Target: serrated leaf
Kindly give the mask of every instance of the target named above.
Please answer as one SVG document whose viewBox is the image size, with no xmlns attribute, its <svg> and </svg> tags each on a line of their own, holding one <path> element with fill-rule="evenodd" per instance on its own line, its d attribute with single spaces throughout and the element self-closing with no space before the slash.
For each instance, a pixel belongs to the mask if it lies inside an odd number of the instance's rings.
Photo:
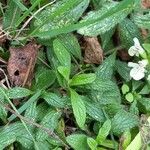
<svg viewBox="0 0 150 150">
<path fill-rule="evenodd" d="M 96 142 L 97 141 L 92 138 L 87 138 L 87 142 L 89 147 L 90 147 L 91 150 L 96 150 L 98 143 Z"/>
<path fill-rule="evenodd" d="M 36 81 L 35 85 L 34 85 L 36 89 L 45 89 L 53 84 L 56 78 L 54 71 L 45 69 L 43 69 L 37 74 L 36 79 Z"/>
<path fill-rule="evenodd" d="M 70 146 L 71 144 L 71 147 L 75 150 L 88 150 L 87 140 L 87 136 L 83 134 L 73 134 L 69 136 L 68 135 L 66 139 L 69 144 Z"/>
<path fill-rule="evenodd" d="M 89 115 L 94 119 L 100 122 L 104 122 L 105 118 L 105 117 L 102 110 L 101 105 L 100 107 L 99 103 L 95 102 L 92 100 L 90 100 L 86 97 L 82 97 L 82 98 L 84 101 L 86 107 L 86 111 L 88 115 Z"/>
<path fill-rule="evenodd" d="M 39 26 L 41 26 L 41 24 L 43 24 L 41 28 L 40 27 L 39 32 L 48 31 L 48 30 L 57 29 L 61 27 L 75 22 L 80 18 L 82 14 L 88 6 L 89 2 L 89 0 L 82 0 L 84 1 L 78 0 L 67 0 L 69 1 L 63 0 L 58 2 L 51 7 L 48 8 L 41 12 L 41 14 L 38 14 L 38 20 L 35 20 L 34 24 L 35 28 Z M 43 23 L 44 21 L 44 25 Z"/>
<path fill-rule="evenodd" d="M 83 129 L 84 127 L 84 126 L 86 119 L 86 108 L 84 103 L 81 97 L 77 92 L 72 89 L 70 89 L 71 99 L 71 104 L 73 109 L 73 113 L 75 117 L 76 121 L 79 126 L 79 127 Z"/>
<path fill-rule="evenodd" d="M 96 73 L 97 77 L 101 79 L 107 79 L 105 80 L 110 79 L 111 79 L 114 71 L 115 61 L 116 57 L 116 53 L 113 53 L 113 54 L 106 58 L 102 64 L 97 68 Z"/>
<path fill-rule="evenodd" d="M 13 0 L 8 0 L 7 8 L 5 13 L 3 17 L 3 28 L 6 29 L 11 29 L 15 28 L 15 25 L 21 14 L 21 10 L 20 9 Z"/>
<path fill-rule="evenodd" d="M 149 94 L 150 92 L 150 87 L 147 85 L 145 85 L 141 90 L 139 93 L 140 94 L 144 94 L 142 95 Z"/>
<path fill-rule="evenodd" d="M 57 127 L 58 123 L 58 119 L 60 118 L 61 114 L 60 112 L 57 112 L 53 110 L 49 110 L 49 111 L 45 116 L 41 122 L 41 124 L 42 126 L 50 129 L 50 131 L 52 131 Z M 36 139 L 40 141 L 44 141 L 49 136 L 48 133 L 47 133 L 41 129 L 38 129 L 37 133 L 36 134 Z"/>
<path fill-rule="evenodd" d="M 20 87 L 16 87 L 12 88 L 8 90 L 7 91 L 6 93 L 9 98 L 12 99 L 17 99 L 21 98 L 26 97 L 32 94 L 33 92 L 28 89 Z"/>
<path fill-rule="evenodd" d="M 87 74 L 81 74 L 73 76 L 73 77 L 70 82 L 70 86 L 75 86 L 87 84 L 91 83 L 96 79 L 96 75 L 94 73 L 91 73 Z"/>
<path fill-rule="evenodd" d="M 27 132 L 26 131 L 26 130 L 22 124 L 22 123 L 17 122 L 9 125 L 7 125 L 5 126 L 0 129 L 0 149 L 2 149 L 7 148 L 5 147 L 16 141 L 21 142 L 20 139 L 23 138 L 24 138 L 24 143 L 20 143 L 26 148 L 30 148 L 34 145 L 33 144 L 30 134 L 29 136 Z"/>
<path fill-rule="evenodd" d="M 148 112 L 150 112 L 150 98 L 143 98 L 145 97 L 138 99 L 137 103 L 138 101 L 138 106 L 139 110 L 143 112 L 143 111 L 147 113 Z"/>
<path fill-rule="evenodd" d="M 42 96 L 42 97 L 49 105 L 59 108 L 64 108 L 66 105 L 66 101 L 56 94 L 55 93 L 45 92 Z"/>
<path fill-rule="evenodd" d="M 24 117 L 25 116 L 27 118 L 33 120 L 31 121 L 36 121 L 37 113 L 36 107 L 37 103 L 38 102 L 35 102 L 33 103 L 26 109 Z M 32 128 L 32 125 L 28 125 L 31 126 Z"/>
<path fill-rule="evenodd" d="M 116 65 L 115 66 L 117 71 L 122 78 L 127 82 L 131 80 L 130 74 L 130 70 L 132 70 L 128 67 L 127 63 L 117 60 L 116 63 Z"/>
<path fill-rule="evenodd" d="M 71 64 L 71 57 L 69 53 L 64 46 L 60 40 L 56 39 L 55 39 L 53 43 L 53 45 L 54 51 L 56 55 L 59 62 L 60 62 L 61 66 L 65 66 L 69 68 L 70 70 Z"/>
<path fill-rule="evenodd" d="M 98 134 L 96 138 L 96 141 L 100 144 L 105 140 L 109 133 L 111 129 L 111 121 L 110 120 L 106 120 L 100 129 Z"/>
<path fill-rule="evenodd" d="M 86 86 L 84 87 L 89 90 L 88 95 L 91 97 L 89 98 L 95 100 L 93 101 L 98 101 L 100 105 L 101 104 L 104 105 L 114 103 L 118 102 L 117 103 L 119 104 L 121 100 L 120 92 L 118 87 L 116 83 L 110 80 L 103 79 L 99 79 L 98 76 L 95 81 L 93 83 Z"/>
<path fill-rule="evenodd" d="M 141 37 L 140 32 L 139 30 L 136 24 L 135 24 L 129 19 L 124 19 L 119 25 L 119 29 L 120 37 L 122 44 L 125 45 L 125 46 L 127 49 L 134 45 L 133 38 L 137 37 L 140 41 Z"/>
<path fill-rule="evenodd" d="M 115 32 L 115 29 L 117 28 L 112 28 L 112 29 L 108 31 L 103 34 L 99 35 L 101 36 L 102 46 L 104 50 L 108 50 L 108 47 L 110 50 L 110 47 L 107 46 L 110 46 L 110 42 L 112 37 Z"/>
<path fill-rule="evenodd" d="M 67 80 L 65 81 L 69 81 L 70 72 L 70 68 L 63 66 L 59 66 L 57 69 L 60 74 Z"/>
<path fill-rule="evenodd" d="M 102 20 L 98 21 L 97 22 L 87 26 L 79 29 L 78 32 L 79 33 L 88 36 L 96 36 L 100 34 L 102 34 L 111 29 L 117 24 L 120 22 L 132 11 L 133 7 L 133 1 L 125 0 L 124 0 L 117 5 L 117 3 L 113 2 L 108 5 L 103 6 L 100 10 L 93 12 L 88 13 L 88 15 L 81 20 L 81 23 L 84 22 L 95 19 L 102 18 L 103 18 Z M 107 15 L 108 14 L 110 15 Z M 104 16 L 106 17 L 103 17 Z"/>
<path fill-rule="evenodd" d="M 81 50 L 80 46 L 78 42 L 78 39 L 72 34 L 65 34 L 61 35 L 58 37 L 62 42 L 66 48 L 72 55 L 81 60 L 82 58 L 81 54 Z"/>
<path fill-rule="evenodd" d="M 118 135 L 128 130 L 134 128 L 132 127 L 138 126 L 138 117 L 132 114 L 122 110 L 123 111 L 118 112 L 114 117 L 112 120 L 112 129 L 113 133 Z"/>
<path fill-rule="evenodd" d="M 133 19 L 135 23 L 138 27 L 146 29 L 150 29 L 150 21 L 149 23 L 150 17 L 150 13 L 146 14 L 143 14 L 145 15 L 139 14 L 137 14 L 133 16 Z"/>
</svg>

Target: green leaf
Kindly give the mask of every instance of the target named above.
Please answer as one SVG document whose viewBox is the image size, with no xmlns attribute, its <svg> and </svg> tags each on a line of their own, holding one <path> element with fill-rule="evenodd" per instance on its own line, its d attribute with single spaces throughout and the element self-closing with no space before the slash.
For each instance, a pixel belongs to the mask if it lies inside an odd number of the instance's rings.
<svg viewBox="0 0 150 150">
<path fill-rule="evenodd" d="M 90 73 L 88 74 L 82 74 L 76 75 L 72 78 L 70 82 L 70 86 L 75 86 L 82 85 L 86 84 L 91 83 L 96 79 L 96 75 L 94 73 Z"/>
<path fill-rule="evenodd" d="M 133 38 L 135 38 L 135 35 L 139 40 L 142 39 L 140 33 L 140 32 L 136 24 L 135 24 L 129 19 L 124 19 L 119 25 L 119 30 L 121 42 L 127 49 L 134 45 Z"/>
<path fill-rule="evenodd" d="M 45 69 L 42 69 L 36 76 L 35 78 L 36 82 L 34 86 L 35 86 L 36 89 L 45 89 L 52 85 L 54 82 L 56 78 L 54 71 Z"/>
<path fill-rule="evenodd" d="M 64 66 L 60 66 L 57 68 L 59 73 L 67 80 L 65 81 L 69 81 L 70 72 L 70 68 Z"/>
<path fill-rule="evenodd" d="M 30 95 L 34 93 L 28 89 L 20 87 L 15 87 L 10 89 L 6 92 L 6 93 L 9 98 L 12 99 L 17 99 L 29 96 Z"/>
<path fill-rule="evenodd" d="M 105 118 L 104 114 L 103 113 L 102 109 L 99 103 L 98 102 L 94 102 L 94 101 L 89 99 L 86 97 L 82 97 L 82 98 L 84 101 L 86 107 L 86 111 L 88 115 L 92 117 L 94 119 L 100 122 L 104 122 Z"/>
<path fill-rule="evenodd" d="M 81 49 L 79 43 L 78 44 L 78 39 L 72 34 L 64 34 L 62 35 L 61 35 L 58 37 L 64 45 L 68 51 L 69 52 L 74 56 L 80 60 L 82 59 L 81 53 Z"/>
<path fill-rule="evenodd" d="M 116 83 L 110 80 L 103 79 L 99 79 L 98 76 L 95 81 L 92 83 L 84 87 L 84 88 L 89 90 L 88 94 L 92 100 L 100 102 L 98 103 L 104 105 L 114 103 L 118 102 L 117 103 L 119 104 L 121 100 L 120 92 L 118 87 Z"/>
<path fill-rule="evenodd" d="M 96 140 L 99 144 L 103 143 L 104 139 L 105 140 L 109 133 L 111 129 L 111 121 L 110 120 L 106 120 L 100 129 L 98 134 Z"/>
<path fill-rule="evenodd" d="M 100 17 L 88 20 L 84 22 L 83 21 L 77 24 L 71 24 L 64 27 L 63 27 L 56 29 L 51 30 L 44 32 L 38 33 L 34 33 L 37 31 L 33 31 L 29 36 L 40 37 L 53 37 L 60 34 L 64 33 L 68 33 L 76 30 L 80 28 L 89 26 L 89 25 L 93 26 L 93 24 L 96 24 L 104 19 L 108 19 L 107 18 L 112 16 L 116 14 L 117 12 L 126 11 L 126 12 L 130 10 L 131 11 L 133 7 L 134 1 L 125 0 L 121 2 L 115 7 L 114 7 L 108 11 L 107 11 L 101 16 L 100 14 Z M 125 13 L 121 12 L 124 14 L 127 14 Z M 110 19 L 109 21 L 111 22 Z M 39 27 L 40 29 L 40 26 Z"/>
<path fill-rule="evenodd" d="M 33 102 L 37 101 L 41 94 L 41 91 L 37 91 L 29 100 L 28 98 L 28 101 L 19 108 L 18 111 L 20 114 L 28 108 Z M 16 117 L 17 116 L 13 114 L 7 119 L 10 121 L 14 120 Z"/>
<path fill-rule="evenodd" d="M 120 111 L 122 111 L 124 106 L 119 103 L 115 102 L 110 104 L 108 102 L 107 106 L 106 104 L 104 108 L 107 113 L 108 114 L 110 118 L 112 118 Z"/>
<path fill-rule="evenodd" d="M 17 122 L 15 123 L 1 127 L 0 132 L 0 149 L 4 149 L 5 148 L 12 143 L 14 143 L 16 141 L 20 142 L 21 138 L 24 138 L 24 143 L 20 143 L 26 148 L 30 148 L 34 145 L 33 144 L 30 134 L 29 136 L 27 132 L 26 131 L 26 130 L 22 124 L 22 123 Z"/>
<path fill-rule="evenodd" d="M 146 14 L 142 15 L 144 14 L 139 14 L 139 13 L 135 15 L 134 14 L 133 19 L 135 23 L 139 28 L 150 29 L 150 22 L 149 21 L 150 17 L 150 13 Z"/>
<path fill-rule="evenodd" d="M 82 0 L 84 1 L 78 0 L 67 0 L 69 1 L 63 0 L 58 2 L 51 7 L 46 8 L 45 10 L 40 13 L 42 14 L 38 14 L 38 20 L 35 20 L 34 24 L 35 28 L 36 31 L 38 27 L 38 33 L 43 32 L 51 30 L 61 28 L 59 27 L 65 26 L 72 23 L 76 22 L 81 16 L 83 12 L 84 12 L 87 7 L 89 3 L 89 0 Z"/>
<path fill-rule="evenodd" d="M 142 95 L 149 94 L 150 92 L 150 87 L 148 85 L 144 85 L 144 86 L 140 92 L 138 93 L 140 94 L 144 94 Z"/>
<path fill-rule="evenodd" d="M 125 97 L 127 101 L 131 103 L 132 101 L 133 103 L 134 97 L 132 93 L 128 93 L 128 95 L 127 93 Z"/>
<path fill-rule="evenodd" d="M 61 66 L 65 66 L 69 68 L 70 70 L 71 64 L 71 58 L 69 53 L 64 46 L 60 40 L 56 39 L 55 39 L 53 43 L 53 45 L 54 51 L 56 55 L 59 62 L 60 62 Z"/>
<path fill-rule="evenodd" d="M 136 116 L 132 114 L 122 110 L 123 111 L 120 111 L 116 114 L 112 120 L 112 131 L 115 132 L 113 133 L 118 135 L 136 126 L 138 126 L 139 121 L 137 116 Z"/>
<path fill-rule="evenodd" d="M 117 60 L 115 66 L 117 71 L 122 78 L 127 82 L 129 82 L 131 80 L 130 73 L 131 68 L 128 67 L 127 63 Z"/>
<path fill-rule="evenodd" d="M 92 24 L 85 27 L 79 29 L 78 32 L 79 33 L 88 36 L 96 36 L 100 34 L 102 34 L 108 31 L 114 27 L 114 26 L 120 22 L 132 11 L 133 5 L 133 1 L 125 0 L 124 1 L 117 5 L 117 3 L 113 2 L 108 5 L 103 6 L 100 10 L 95 11 L 88 13 L 89 14 L 80 21 L 82 22 L 86 22 L 90 20 L 101 18 L 103 18 L 101 21 L 101 19 L 98 21 Z M 110 15 L 105 15 L 108 14 Z M 110 14 L 111 12 L 111 16 Z M 106 17 L 103 17 L 104 16 Z"/>
<path fill-rule="evenodd" d="M 123 84 L 121 88 L 123 94 L 127 94 L 126 93 L 130 91 L 128 90 L 130 90 L 128 85 L 127 84 Z"/>
<path fill-rule="evenodd" d="M 144 113 L 150 112 L 150 98 L 143 98 L 145 97 L 138 99 L 137 103 L 138 101 L 138 108 L 141 110 L 139 111 L 146 112 Z"/>
<path fill-rule="evenodd" d="M 24 116 L 29 119 L 33 119 L 31 120 L 36 121 L 37 111 L 36 107 L 37 103 L 38 102 L 35 102 L 33 103 L 26 109 L 25 114 Z"/>
<path fill-rule="evenodd" d="M 68 135 L 66 139 L 70 146 L 75 150 L 88 150 L 87 140 L 87 136 L 83 134 L 73 134 L 69 136 Z"/>
<path fill-rule="evenodd" d="M 107 79 L 105 80 L 109 79 L 112 79 L 112 77 L 114 70 L 116 55 L 116 53 L 113 53 L 113 54 L 106 58 L 102 64 L 97 68 L 96 73 L 97 77 L 101 79 Z"/>
<path fill-rule="evenodd" d="M 149 43 L 146 43 L 142 44 L 142 45 L 149 55 L 150 53 L 150 44 Z"/>
<path fill-rule="evenodd" d="M 131 140 L 131 135 L 130 131 L 125 131 L 127 132 L 124 132 L 121 138 L 123 139 L 122 144 L 122 148 L 125 149 L 126 149 L 129 144 L 130 144 Z"/>
<path fill-rule="evenodd" d="M 18 20 L 21 14 L 21 10 L 20 9 L 15 3 L 13 0 L 8 0 L 7 7 L 6 11 L 3 17 L 3 28 L 6 29 L 10 28 L 11 29 L 15 28 L 16 21 Z"/>
<path fill-rule="evenodd" d="M 89 147 L 90 147 L 91 150 L 97 150 L 97 147 L 98 143 L 96 142 L 97 141 L 92 138 L 87 138 L 87 142 Z"/>
<path fill-rule="evenodd" d="M 71 97 L 71 102 L 73 110 L 73 113 L 75 117 L 76 121 L 79 126 L 79 127 L 83 129 L 84 127 L 84 126 L 86 119 L 86 108 L 84 103 L 82 99 L 81 98 L 81 97 L 77 92 L 72 89 L 70 89 Z"/>
<path fill-rule="evenodd" d="M 63 100 L 65 99 L 63 99 L 59 96 L 57 94 L 48 92 L 44 92 L 44 95 L 43 93 L 42 97 L 49 105 L 59 108 L 64 108 L 66 105 L 66 101 Z"/>
<path fill-rule="evenodd" d="M 57 112 L 53 110 L 49 110 L 49 111 L 45 116 L 43 119 L 40 124 L 44 127 L 51 129 L 49 130 L 52 131 L 57 127 L 59 118 L 60 118 L 61 114 L 60 112 Z M 38 129 L 38 131 L 36 133 L 36 139 L 40 141 L 43 141 L 49 137 L 48 132 L 47 134 L 44 130 L 43 132 L 43 129 Z"/>
</svg>

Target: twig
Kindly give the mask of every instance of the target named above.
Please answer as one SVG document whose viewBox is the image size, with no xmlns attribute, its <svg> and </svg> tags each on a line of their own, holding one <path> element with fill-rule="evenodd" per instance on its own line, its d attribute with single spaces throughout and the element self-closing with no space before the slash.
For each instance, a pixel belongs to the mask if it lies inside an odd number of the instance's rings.
<svg viewBox="0 0 150 150">
<path fill-rule="evenodd" d="M 8 79 L 8 78 L 3 69 L 0 68 L 0 71 L 4 74 L 7 85 L 10 90 L 10 85 Z"/>
</svg>

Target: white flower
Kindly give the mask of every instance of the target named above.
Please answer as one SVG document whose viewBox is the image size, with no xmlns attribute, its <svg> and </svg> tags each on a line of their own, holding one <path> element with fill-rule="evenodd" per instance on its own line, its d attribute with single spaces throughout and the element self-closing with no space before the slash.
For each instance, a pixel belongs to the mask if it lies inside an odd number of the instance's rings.
<svg viewBox="0 0 150 150">
<path fill-rule="evenodd" d="M 128 54 L 131 56 L 135 56 L 133 55 L 138 56 L 140 56 L 138 55 L 144 53 L 144 50 L 141 46 L 139 41 L 136 37 L 132 40 L 134 41 L 134 46 L 130 47 L 129 51 L 128 49 Z"/>
<path fill-rule="evenodd" d="M 135 80 L 139 80 L 143 78 L 144 78 L 146 70 L 145 68 L 148 63 L 148 60 L 141 60 L 143 61 L 139 61 L 138 63 L 129 62 L 128 65 L 129 67 L 133 67 L 132 68 L 130 72 L 130 76 Z"/>
</svg>

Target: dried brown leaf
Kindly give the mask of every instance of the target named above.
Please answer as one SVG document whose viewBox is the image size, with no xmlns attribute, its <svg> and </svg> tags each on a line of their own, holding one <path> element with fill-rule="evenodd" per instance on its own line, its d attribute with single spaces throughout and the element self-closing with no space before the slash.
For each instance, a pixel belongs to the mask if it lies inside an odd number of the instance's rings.
<svg viewBox="0 0 150 150">
<path fill-rule="evenodd" d="M 85 44 L 85 48 L 84 61 L 89 64 L 100 64 L 103 60 L 103 51 L 97 37 L 84 37 Z"/>
<path fill-rule="evenodd" d="M 150 0 L 142 0 L 142 6 L 146 9 L 150 8 Z"/>
<path fill-rule="evenodd" d="M 34 42 L 30 42 L 30 43 L 22 47 L 18 48 L 10 48 L 10 57 L 9 59 L 7 68 L 10 81 L 13 86 L 24 86 L 26 85 L 30 87 L 33 76 L 34 67 L 36 62 L 38 50 L 39 46 Z"/>
</svg>

